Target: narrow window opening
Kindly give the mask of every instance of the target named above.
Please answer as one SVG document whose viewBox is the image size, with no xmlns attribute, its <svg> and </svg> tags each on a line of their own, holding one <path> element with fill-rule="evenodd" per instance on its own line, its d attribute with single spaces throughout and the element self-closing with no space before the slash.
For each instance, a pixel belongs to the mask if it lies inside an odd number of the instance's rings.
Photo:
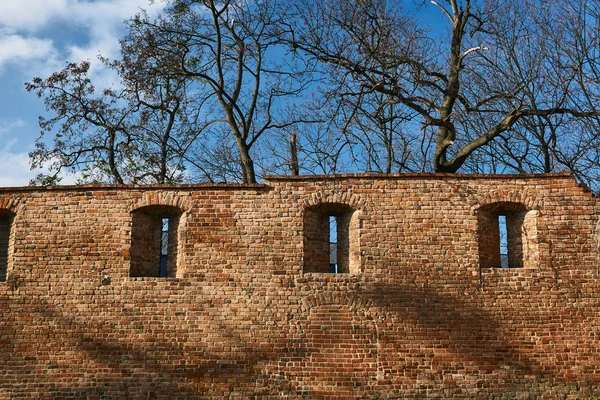
<svg viewBox="0 0 600 400">
<path fill-rule="evenodd" d="M 338 243 L 338 239 L 337 220 L 335 216 L 329 216 L 329 256 L 330 254 L 329 271 L 331 273 L 338 273 L 337 247 Z"/>
<path fill-rule="evenodd" d="M 523 204 L 514 202 L 499 202 L 486 205 L 478 210 L 478 230 L 479 260 L 481 268 L 500 268 L 504 269 L 523 268 L 534 268 L 539 259 L 539 254 L 536 221 L 538 213 L 534 210 L 528 210 Z"/>
<path fill-rule="evenodd" d="M 169 218 L 162 218 L 162 226 L 161 239 L 160 254 L 159 277 L 167 277 L 168 252 L 169 238 Z"/>
<path fill-rule="evenodd" d="M 131 264 L 130 277 L 155 277 L 160 278 L 177 277 L 178 232 L 182 211 L 174 207 L 156 205 L 143 207 L 132 212 Z"/>
<path fill-rule="evenodd" d="M 506 215 L 498 215 L 499 237 L 500 259 L 500 264 L 501 268 L 509 268 L 509 254 L 508 237 L 508 233 L 507 220 Z"/>
<path fill-rule="evenodd" d="M 354 210 L 348 205 L 336 203 L 322 203 L 307 209 L 304 216 L 304 272 L 313 273 L 330 273 L 334 274 L 355 273 L 360 271 L 359 230 L 359 212 Z"/>
<path fill-rule="evenodd" d="M 8 265 L 9 243 L 10 234 L 13 217 L 13 215 L 7 212 L 3 212 L 0 209 L 0 282 L 6 282 L 8 271 Z"/>
</svg>

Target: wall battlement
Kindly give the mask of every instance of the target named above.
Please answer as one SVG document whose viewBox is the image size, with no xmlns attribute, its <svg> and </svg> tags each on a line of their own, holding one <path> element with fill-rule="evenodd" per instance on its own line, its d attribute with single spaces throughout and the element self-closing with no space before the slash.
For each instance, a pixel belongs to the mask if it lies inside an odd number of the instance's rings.
<svg viewBox="0 0 600 400">
<path fill-rule="evenodd" d="M 176 399 L 233 398 L 551 398 L 587 398 L 600 395 L 600 265 L 598 261 L 598 203 L 591 193 L 566 174 L 493 176 L 479 175 L 416 174 L 412 175 L 352 175 L 304 177 L 270 177 L 262 185 L 94 185 L 47 188 L 0 188 L 0 398 L 82 399 L 87 398 Z"/>
</svg>

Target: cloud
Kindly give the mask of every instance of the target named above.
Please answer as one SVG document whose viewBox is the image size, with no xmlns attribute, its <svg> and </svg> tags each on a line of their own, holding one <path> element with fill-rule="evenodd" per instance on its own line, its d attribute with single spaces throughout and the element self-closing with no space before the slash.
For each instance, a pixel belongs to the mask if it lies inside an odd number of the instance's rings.
<svg viewBox="0 0 600 400">
<path fill-rule="evenodd" d="M 9 121 L 1 120 L 0 118 L 0 135 L 6 134 L 15 128 L 22 127 L 26 125 L 26 122 L 20 119 Z"/>
<path fill-rule="evenodd" d="M 8 64 L 18 68 L 22 74 L 28 77 L 35 76 L 45 77 L 64 67 L 66 62 L 79 62 L 87 59 L 92 63 L 90 76 L 97 87 L 111 86 L 117 82 L 115 74 L 107 69 L 98 59 L 99 54 L 111 60 L 119 57 L 120 44 L 119 40 L 125 33 L 124 21 L 137 13 L 142 9 L 147 9 L 151 15 L 155 15 L 166 6 L 164 2 L 156 2 L 151 4 L 149 0 L 56 0 L 0 1 L 0 73 Z M 56 32 L 49 28 L 62 25 L 68 30 Z M 81 38 L 89 39 L 81 44 Z M 71 32 L 68 36 L 63 32 Z"/>
<path fill-rule="evenodd" d="M 18 34 L 12 30 L 4 29 L 0 29 L 0 70 L 7 64 L 20 65 L 30 62 L 48 60 L 55 57 L 55 51 L 52 39 L 42 39 L 34 37 L 26 37 Z"/>
<path fill-rule="evenodd" d="M 97 89 L 118 84 L 118 77 L 97 60 L 98 54 L 113 59 L 119 56 L 119 39 L 126 34 L 124 22 L 145 7 L 151 15 L 155 15 L 167 5 L 164 1 L 157 1 L 152 4 L 146 0 L 0 0 L 0 79 L 4 79 L 4 87 L 17 91 L 23 91 L 22 80 L 29 80 L 35 76 L 44 78 L 64 67 L 66 62 L 79 62 L 86 59 L 92 62 L 90 77 Z M 13 146 L 2 146 L 0 141 L 0 186 L 24 186 L 42 170 L 30 171 L 28 160 L 28 148 Z M 26 123 L 7 116 L 3 120 L 0 112 L 0 134 L 4 140 L 10 130 L 19 131 L 19 144 L 32 133 L 19 128 Z M 76 177 L 67 174 L 61 184 L 75 183 Z M 32 120 L 28 124 L 35 125 L 33 113 Z M 19 118 L 28 118 L 20 114 Z"/>
<path fill-rule="evenodd" d="M 0 4 L 0 25 L 21 31 L 35 32 L 43 29 L 49 25 L 58 21 L 65 21 L 72 25 L 83 25 L 90 20 L 121 21 L 135 14 L 140 8 L 157 9 L 164 7 L 162 2 L 153 3 L 149 0 L 29 0 L 25 1 L 19 0 L 2 0 Z"/>
<path fill-rule="evenodd" d="M 90 41 L 84 45 L 71 47 L 71 55 L 85 59 L 95 58 L 100 51 L 104 57 L 116 57 L 119 53 L 119 39 L 124 35 L 124 21 L 137 13 L 143 8 L 149 8 L 149 0 L 105 0 L 92 2 L 79 1 L 67 15 L 63 16 L 74 23 L 89 30 Z M 152 5 L 149 9 L 155 12 L 163 7 L 163 3 L 155 3 L 160 5 Z"/>
<path fill-rule="evenodd" d="M 49 174 L 48 168 L 44 167 L 33 170 L 31 170 L 29 162 L 29 154 L 27 149 L 15 149 L 18 139 L 14 138 L 5 141 L 0 148 L 0 187 L 15 187 L 28 186 L 30 181 L 35 178 L 38 174 L 42 173 Z M 65 171 L 60 174 L 61 180 L 59 185 L 72 185 L 76 183 L 81 176 Z M 0 127 L 14 125 L 15 127 L 25 125 L 24 121 L 17 120 L 4 126 L 1 120 Z"/>
<path fill-rule="evenodd" d="M 43 27 L 52 19 L 58 16 L 66 14 L 75 2 L 72 0 L 29 0 L 25 1 L 0 1 L 0 25 L 19 30 L 34 31 Z"/>
<path fill-rule="evenodd" d="M 40 173 L 49 172 L 44 169 L 31 170 L 29 164 L 29 156 L 27 152 L 12 151 L 12 142 L 7 144 L 4 148 L 0 150 L 0 187 L 15 187 L 28 186 L 30 181 Z M 60 181 L 60 185 L 72 185 L 76 183 L 78 176 L 71 174 L 62 174 L 63 179 Z"/>
<path fill-rule="evenodd" d="M 34 178 L 37 173 L 30 170 L 28 162 L 28 153 L 14 153 L 6 149 L 0 150 L 0 186 L 6 187 L 7 186 L 24 186 L 28 185 L 30 179 Z"/>
<path fill-rule="evenodd" d="M 125 19 L 131 17 L 141 8 L 156 10 L 164 7 L 164 3 L 160 2 L 153 3 L 149 0 L 29 0 L 25 1 L 19 0 L 2 0 L 0 4 L 0 26 L 26 32 L 37 32 L 52 24 L 59 22 L 66 22 L 71 25 L 85 26 L 90 20 L 102 21 L 110 23 L 115 22 L 121 23 Z"/>
<path fill-rule="evenodd" d="M 89 30 L 90 41 L 83 45 L 74 45 L 69 47 L 68 59 L 72 61 L 88 60 L 92 62 L 91 75 L 98 87 L 105 87 L 115 83 L 116 77 L 114 73 L 106 69 L 97 59 L 99 54 L 109 59 L 119 58 L 120 48 L 119 40 L 125 33 L 124 21 L 137 13 L 142 9 L 147 9 L 151 15 L 155 15 L 164 7 L 164 3 L 157 2 L 150 5 L 148 0 L 106 0 L 91 2 L 79 1 L 70 14 L 69 18 Z"/>
</svg>

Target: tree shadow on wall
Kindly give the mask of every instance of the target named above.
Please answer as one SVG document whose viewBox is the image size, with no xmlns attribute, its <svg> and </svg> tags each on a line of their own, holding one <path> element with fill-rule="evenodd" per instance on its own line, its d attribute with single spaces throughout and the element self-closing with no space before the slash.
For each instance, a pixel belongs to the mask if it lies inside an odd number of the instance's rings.
<svg viewBox="0 0 600 400">
<path fill-rule="evenodd" d="M 86 297 L 71 305 L 60 298 L 61 307 L 54 305 L 44 292 L 34 293 L 31 289 L 26 295 L 0 297 L 0 309 L 9 310 L 18 301 L 19 319 L 6 311 L 0 323 L 2 346 L 0 366 L 6 380 L 0 383 L 0 393 L 27 395 L 27 384 L 48 398 L 193 399 L 222 396 L 240 389 L 268 396 L 277 392 L 302 395 L 304 389 L 286 381 L 287 360 L 305 359 L 318 350 L 301 344 L 302 327 L 299 323 L 297 333 L 285 327 L 278 333 L 281 343 L 258 340 L 261 336 L 238 326 L 235 318 L 229 321 L 218 305 L 212 307 L 218 318 L 210 331 L 210 342 L 158 340 L 161 328 L 154 324 L 155 331 L 147 331 L 147 321 L 137 320 L 128 323 L 118 322 L 120 303 L 112 304 L 117 311 L 98 319 L 91 317 L 90 309 L 78 310 L 77 306 L 87 303 Z M 524 392 L 537 393 L 533 381 L 538 385 L 562 381 L 565 376 L 547 369 L 549 354 L 521 334 L 528 329 L 515 327 L 513 334 L 507 334 L 506 325 L 492 308 L 484 308 L 476 297 L 437 293 L 430 289 L 376 283 L 364 287 L 359 296 L 373 301 L 372 312 L 377 326 L 381 368 L 384 372 L 383 379 L 370 387 L 375 392 L 396 394 L 394 387 L 406 387 L 405 394 L 422 396 L 431 387 L 459 395 L 466 387 L 489 394 L 496 384 L 509 398 L 511 393 Z M 268 363 L 282 364 L 281 370 L 263 370 Z M 464 380 L 448 378 L 453 374 L 465 376 Z M 291 345 L 287 337 L 298 339 L 298 343 Z M 177 330 L 171 337 L 184 338 Z M 573 380 L 559 385 L 577 385 Z M 10 388 L 6 382 L 12 379 L 15 384 Z"/>
<path fill-rule="evenodd" d="M 227 332 L 219 341 L 239 350 L 224 357 L 222 353 L 215 353 L 206 345 L 197 342 L 192 346 L 153 339 L 136 337 L 134 331 L 129 338 L 127 330 L 115 331 L 108 329 L 101 330 L 89 323 L 89 316 L 73 308 L 63 309 L 57 307 L 39 296 L 31 296 L 36 302 L 22 304 L 19 315 L 27 315 L 27 319 L 16 320 L 4 319 L 1 336 L 13 338 L 4 342 L 0 354 L 0 366 L 6 376 L 10 376 L 20 384 L 10 388 L 0 382 L 0 389 L 11 390 L 13 395 L 27 395 L 28 385 L 48 398 L 125 399 L 198 399 L 230 393 L 246 386 L 248 392 L 254 388 L 258 367 L 267 356 L 261 349 L 247 344 L 244 337 L 237 335 L 231 327 L 222 321 L 218 323 L 220 332 Z M 22 334 L 24 325 L 30 325 L 34 331 L 33 337 Z M 37 345 L 26 344 L 33 339 L 39 341 Z"/>
<path fill-rule="evenodd" d="M 550 367 L 554 356 L 548 346 L 544 348 L 524 334 L 533 330 L 535 324 L 544 325 L 543 315 L 534 323 L 529 322 L 523 323 L 523 317 L 514 312 L 514 324 L 509 331 L 505 320 L 500 324 L 500 319 L 510 313 L 495 310 L 492 304 L 486 310 L 476 295 L 472 297 L 437 293 L 431 289 L 379 283 L 370 285 L 361 296 L 372 301 L 380 317 L 379 321 L 382 367 L 386 372 L 386 379 L 400 379 L 405 383 L 416 388 L 433 384 L 440 389 L 451 390 L 455 388 L 459 394 L 466 387 L 478 389 L 501 387 L 504 394 L 534 390 L 542 385 L 559 381 L 566 385 L 578 386 L 576 381 L 570 382 Z"/>
</svg>

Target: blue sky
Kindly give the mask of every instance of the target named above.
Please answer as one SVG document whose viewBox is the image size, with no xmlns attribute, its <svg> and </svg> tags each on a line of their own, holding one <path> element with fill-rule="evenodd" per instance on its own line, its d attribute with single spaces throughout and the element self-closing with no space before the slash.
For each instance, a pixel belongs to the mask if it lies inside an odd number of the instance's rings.
<svg viewBox="0 0 600 400">
<path fill-rule="evenodd" d="M 28 154 L 34 147 L 35 138 L 39 135 L 38 116 L 45 114 L 43 100 L 24 90 L 24 83 L 37 76 L 44 78 L 61 69 L 68 62 L 78 62 L 89 59 L 93 64 L 91 77 L 96 87 L 105 87 L 115 83 L 115 77 L 97 62 L 98 53 L 111 59 L 119 55 L 118 39 L 124 35 L 123 21 L 143 8 L 156 15 L 165 4 L 159 0 L 152 4 L 146 0 L 0 0 L 0 186 L 24 186 L 40 171 L 31 171 L 28 162 Z M 433 25 L 447 24 L 440 11 L 430 4 L 419 11 Z M 65 176 L 60 184 L 74 183 L 75 177 Z"/>
<path fill-rule="evenodd" d="M 30 171 L 28 163 L 28 152 L 33 149 L 35 138 L 39 135 L 38 116 L 45 113 L 43 100 L 24 90 L 24 83 L 36 76 L 45 78 L 53 72 L 62 69 L 66 62 L 88 60 L 96 63 L 92 71 L 92 79 L 99 86 L 109 85 L 114 82 L 114 77 L 96 62 L 98 54 L 113 58 L 118 56 L 119 46 L 118 39 L 124 34 L 123 21 L 143 8 L 148 9 L 154 13 L 159 11 L 163 4 L 159 2 L 153 5 L 146 0 L 0 0 L 0 186 L 25 186 L 39 171 Z M 73 183 L 74 177 L 65 177 L 63 184 Z"/>
</svg>

